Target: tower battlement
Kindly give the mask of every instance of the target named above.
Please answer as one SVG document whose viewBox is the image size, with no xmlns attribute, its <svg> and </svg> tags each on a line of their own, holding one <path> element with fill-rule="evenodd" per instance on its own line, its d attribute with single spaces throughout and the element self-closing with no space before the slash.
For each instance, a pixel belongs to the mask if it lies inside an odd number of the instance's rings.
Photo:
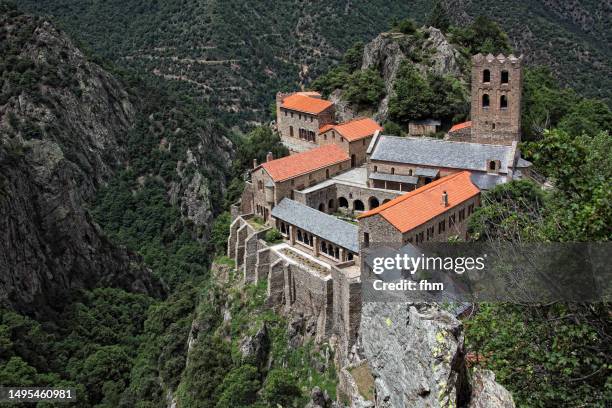
<svg viewBox="0 0 612 408">
<path fill-rule="evenodd" d="M 478 54 L 472 57 L 471 118 L 472 122 L 471 141 L 479 143 L 500 144 L 509 145 L 513 142 L 519 142 L 521 133 L 521 104 L 523 55 L 517 57 L 511 54 L 507 56 L 500 54 L 498 56 Z"/>
</svg>

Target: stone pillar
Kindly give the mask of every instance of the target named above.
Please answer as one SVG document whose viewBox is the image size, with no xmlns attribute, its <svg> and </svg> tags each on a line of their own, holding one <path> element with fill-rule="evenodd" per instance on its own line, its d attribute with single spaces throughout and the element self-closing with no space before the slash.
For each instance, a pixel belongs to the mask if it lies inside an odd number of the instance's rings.
<svg viewBox="0 0 612 408">
<path fill-rule="evenodd" d="M 313 246 L 314 256 L 317 257 L 319 256 L 319 244 L 320 240 L 319 237 L 313 235 Z"/>
<path fill-rule="evenodd" d="M 346 257 L 346 250 L 344 248 L 340 247 L 339 248 L 340 259 L 343 263 L 344 262 L 347 260 Z"/>
<path fill-rule="evenodd" d="M 280 259 L 270 265 L 268 276 L 268 286 L 267 290 L 268 302 L 269 306 L 277 306 L 282 305 L 285 295 L 285 282 L 284 261 Z"/>
<path fill-rule="evenodd" d="M 289 227 L 289 238 L 291 245 L 295 245 L 295 242 L 297 233 L 297 229 L 295 226 L 291 225 Z"/>
</svg>

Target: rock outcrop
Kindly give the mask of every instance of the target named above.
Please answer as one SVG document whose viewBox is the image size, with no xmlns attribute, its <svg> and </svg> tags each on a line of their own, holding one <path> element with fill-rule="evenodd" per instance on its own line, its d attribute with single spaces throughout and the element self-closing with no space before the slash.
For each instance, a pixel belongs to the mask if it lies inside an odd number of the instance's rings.
<svg viewBox="0 0 612 408">
<path fill-rule="evenodd" d="M 463 77 L 460 61 L 461 56 L 459 52 L 446 38 L 440 30 L 429 26 L 422 31 L 424 39 L 416 36 L 393 32 L 382 33 L 364 47 L 362 65 L 361 70 L 374 69 L 378 71 L 383 79 L 385 84 L 386 95 L 379 105 L 375 118 L 382 123 L 387 119 L 389 99 L 395 94 L 394 88 L 396 76 L 401 64 L 405 61 L 412 63 L 422 73 L 430 72 L 439 75 L 451 75 L 457 77 Z"/>
<path fill-rule="evenodd" d="M 512 395 L 503 387 L 495 381 L 495 374 L 489 370 L 476 370 L 472 379 L 472 386 L 473 388 L 469 408 L 514 408 L 515 406 Z"/>
<path fill-rule="evenodd" d="M 122 145 L 128 130 L 133 123 L 136 110 L 126 91 L 113 76 L 88 60 L 70 40 L 47 21 L 26 16 L 0 14 L 0 28 L 7 64 L 2 79 L 0 109 L 0 303 L 26 313 L 37 314 L 62 305 L 71 289 L 111 286 L 157 295 L 164 293 L 163 287 L 133 255 L 112 245 L 103 235 L 86 210 L 86 204 L 92 200 L 98 187 L 110 177 L 125 157 Z"/>
<path fill-rule="evenodd" d="M 491 372 L 477 372 L 472 381 L 469 377 L 465 357 L 462 324 L 454 316 L 435 305 L 392 303 L 365 303 L 363 308 L 357 354 L 353 363 L 342 369 L 339 392 L 347 396 L 353 406 L 368 406 L 384 408 L 415 407 L 492 407 L 507 408 L 514 407 L 511 395 L 500 385 L 496 383 Z"/>
</svg>

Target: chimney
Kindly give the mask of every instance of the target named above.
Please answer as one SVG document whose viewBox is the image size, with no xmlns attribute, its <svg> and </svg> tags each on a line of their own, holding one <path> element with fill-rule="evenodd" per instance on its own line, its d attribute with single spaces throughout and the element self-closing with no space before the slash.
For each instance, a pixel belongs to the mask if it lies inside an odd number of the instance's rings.
<svg viewBox="0 0 612 408">
<path fill-rule="evenodd" d="M 268 152 L 266 156 L 266 162 L 269 162 L 273 160 L 274 159 L 273 154 L 272 152 Z"/>
<path fill-rule="evenodd" d="M 256 158 L 254 159 L 253 160 L 253 167 L 254 169 L 258 167 L 258 162 Z"/>
<path fill-rule="evenodd" d="M 446 191 L 443 191 L 442 198 L 442 204 L 444 207 L 448 207 L 448 195 Z"/>
</svg>

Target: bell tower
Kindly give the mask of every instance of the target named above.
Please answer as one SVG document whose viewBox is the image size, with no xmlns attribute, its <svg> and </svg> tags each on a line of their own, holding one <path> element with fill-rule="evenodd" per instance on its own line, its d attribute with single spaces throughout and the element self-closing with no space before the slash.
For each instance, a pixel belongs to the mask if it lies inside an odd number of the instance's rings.
<svg viewBox="0 0 612 408">
<path fill-rule="evenodd" d="M 496 57 L 491 54 L 486 55 L 478 54 L 472 57 L 471 98 L 471 142 L 480 143 L 510 145 L 514 142 L 519 142 L 521 137 L 521 105 L 522 83 L 522 68 L 523 56 L 517 57 L 511 54 L 507 57 L 501 54 Z"/>
</svg>

